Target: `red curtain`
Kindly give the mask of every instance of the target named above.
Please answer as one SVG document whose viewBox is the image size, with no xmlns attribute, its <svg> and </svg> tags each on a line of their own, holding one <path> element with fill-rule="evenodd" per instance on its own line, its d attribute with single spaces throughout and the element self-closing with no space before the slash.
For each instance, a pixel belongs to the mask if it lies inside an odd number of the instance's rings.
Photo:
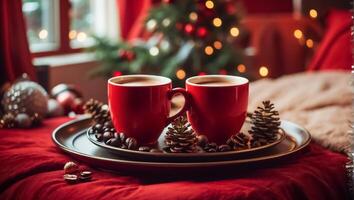
<svg viewBox="0 0 354 200">
<path fill-rule="evenodd" d="M 345 10 L 332 10 L 329 14 L 327 20 L 327 24 L 326 31 L 325 35 L 318 48 L 308 68 L 310 71 L 321 70 L 329 70 L 334 69 L 347 70 L 351 70 L 352 60 L 352 48 L 350 31 L 352 24 L 352 15 L 351 11 Z"/>
<path fill-rule="evenodd" d="M 0 35 L 0 60 L 1 82 L 9 81 L 13 81 L 23 73 L 27 73 L 33 81 L 36 79 L 35 74 L 35 70 L 32 64 L 31 60 L 31 56 L 27 39 L 25 23 L 22 12 L 22 0 L 0 0 L 0 24 L 1 28 Z"/>
<path fill-rule="evenodd" d="M 120 26 L 121 32 L 121 37 L 125 40 L 131 40 L 138 37 L 141 33 L 144 19 L 145 18 L 148 11 L 152 4 L 157 1 L 149 0 L 117 0 L 117 4 L 119 11 Z"/>
</svg>

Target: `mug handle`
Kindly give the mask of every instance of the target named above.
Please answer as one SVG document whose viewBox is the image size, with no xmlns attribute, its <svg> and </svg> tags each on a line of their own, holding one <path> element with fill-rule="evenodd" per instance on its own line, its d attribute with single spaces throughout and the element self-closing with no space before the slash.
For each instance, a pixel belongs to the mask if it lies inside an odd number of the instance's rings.
<svg viewBox="0 0 354 200">
<path fill-rule="evenodd" d="M 168 92 L 168 99 L 170 99 L 170 101 L 173 97 L 175 95 L 179 93 L 179 94 L 183 95 L 183 96 L 185 100 L 183 107 L 174 115 L 170 117 L 167 118 L 166 126 L 172 122 L 173 120 L 181 115 L 186 111 L 188 110 L 190 106 L 189 93 L 183 88 L 174 88 Z"/>
</svg>

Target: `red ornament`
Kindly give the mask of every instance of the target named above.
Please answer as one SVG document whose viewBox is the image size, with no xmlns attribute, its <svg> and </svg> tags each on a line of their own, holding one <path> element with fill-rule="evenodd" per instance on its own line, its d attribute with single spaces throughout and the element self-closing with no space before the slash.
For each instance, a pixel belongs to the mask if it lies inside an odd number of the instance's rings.
<svg viewBox="0 0 354 200">
<path fill-rule="evenodd" d="M 123 75 L 122 74 L 122 72 L 120 71 L 114 71 L 113 74 L 114 77 L 119 76 Z"/>
<path fill-rule="evenodd" d="M 121 59 L 129 61 L 133 61 L 131 60 L 135 59 L 135 53 L 133 51 L 129 50 L 119 50 L 118 55 Z"/>
<path fill-rule="evenodd" d="M 221 69 L 219 72 L 219 74 L 223 75 L 227 75 L 227 71 L 225 69 Z"/>
<path fill-rule="evenodd" d="M 197 36 L 203 38 L 207 35 L 207 29 L 204 27 L 199 27 L 197 30 Z"/>
<path fill-rule="evenodd" d="M 192 34 L 193 33 L 195 29 L 193 25 L 188 23 L 188 24 L 185 25 L 184 29 L 185 33 L 190 34 Z"/>
<path fill-rule="evenodd" d="M 68 111 L 69 112 L 74 104 L 76 97 L 76 96 L 73 92 L 69 91 L 65 91 L 61 93 L 56 97 L 56 99 L 61 106 L 63 107 L 67 114 Z"/>
</svg>

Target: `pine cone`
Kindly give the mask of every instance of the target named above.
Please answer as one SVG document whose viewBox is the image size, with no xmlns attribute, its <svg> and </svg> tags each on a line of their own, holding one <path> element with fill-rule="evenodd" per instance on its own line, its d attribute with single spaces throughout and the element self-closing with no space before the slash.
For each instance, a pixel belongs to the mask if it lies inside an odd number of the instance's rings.
<svg viewBox="0 0 354 200">
<path fill-rule="evenodd" d="M 190 125 L 185 117 L 179 117 L 171 123 L 173 127 L 169 127 L 165 137 L 165 143 L 167 146 L 166 150 L 167 152 L 176 153 L 187 153 L 196 152 L 197 150 L 196 146 L 197 140 L 196 134 L 195 133 L 193 129 L 191 129 Z"/>
<path fill-rule="evenodd" d="M 249 132 L 252 137 L 251 144 L 251 146 L 255 146 L 255 147 L 267 144 L 273 142 L 277 139 L 277 135 L 279 131 L 280 123 L 279 115 L 278 111 L 274 110 L 274 104 L 269 101 L 264 101 L 262 102 L 264 107 L 258 107 L 256 111 L 252 114 L 251 123 L 252 124 L 251 129 Z"/>
<path fill-rule="evenodd" d="M 230 137 L 227 141 L 226 143 L 233 149 L 235 150 L 239 150 L 246 149 L 250 148 L 250 143 L 249 145 L 250 139 L 250 137 L 249 136 L 244 134 L 245 133 L 240 132 L 240 133 L 235 134 Z"/>
<path fill-rule="evenodd" d="M 91 118 L 97 123 L 99 123 L 103 124 L 106 122 L 111 121 L 110 112 L 109 114 L 108 106 L 104 104 L 103 103 L 93 99 L 90 99 L 90 100 L 86 102 L 83 108 L 84 108 L 85 113 L 91 114 Z"/>
<path fill-rule="evenodd" d="M 0 128 L 11 128 L 15 127 L 16 124 L 15 117 L 13 114 L 8 113 L 4 115 L 3 115 L 0 120 Z"/>
</svg>

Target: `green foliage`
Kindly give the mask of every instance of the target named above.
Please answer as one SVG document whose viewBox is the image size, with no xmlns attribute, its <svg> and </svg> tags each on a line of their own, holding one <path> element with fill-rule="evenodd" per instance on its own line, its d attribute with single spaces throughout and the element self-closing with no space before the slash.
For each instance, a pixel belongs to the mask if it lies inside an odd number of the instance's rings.
<svg viewBox="0 0 354 200">
<path fill-rule="evenodd" d="M 237 12 L 233 12 L 235 5 L 227 0 L 214 0 L 212 9 L 206 8 L 205 1 L 183 0 L 174 0 L 173 3 L 162 3 L 150 10 L 148 15 L 144 22 L 145 27 L 150 36 L 148 39 L 129 43 L 123 41 L 118 43 L 113 43 L 104 38 L 95 37 L 96 45 L 90 50 L 95 52 L 97 59 L 102 61 L 102 66 L 90 72 L 95 75 L 111 76 L 113 71 L 120 71 L 124 74 L 139 73 L 164 75 L 176 80 L 176 71 L 182 69 L 186 72 L 187 76 L 192 76 L 202 72 L 209 74 L 214 74 L 219 73 L 221 69 L 226 70 L 228 74 L 238 74 L 234 67 L 241 62 L 240 52 L 236 47 L 234 40 L 237 39 L 229 34 L 232 27 L 238 27 L 239 17 Z M 220 18 L 223 24 L 217 28 L 213 23 L 214 18 Z M 213 52 L 209 56 L 205 52 L 205 47 L 209 46 L 213 48 Z M 216 48 L 214 44 L 215 40 L 221 44 L 222 48 Z M 179 80 L 181 84 L 184 80 Z"/>
</svg>

